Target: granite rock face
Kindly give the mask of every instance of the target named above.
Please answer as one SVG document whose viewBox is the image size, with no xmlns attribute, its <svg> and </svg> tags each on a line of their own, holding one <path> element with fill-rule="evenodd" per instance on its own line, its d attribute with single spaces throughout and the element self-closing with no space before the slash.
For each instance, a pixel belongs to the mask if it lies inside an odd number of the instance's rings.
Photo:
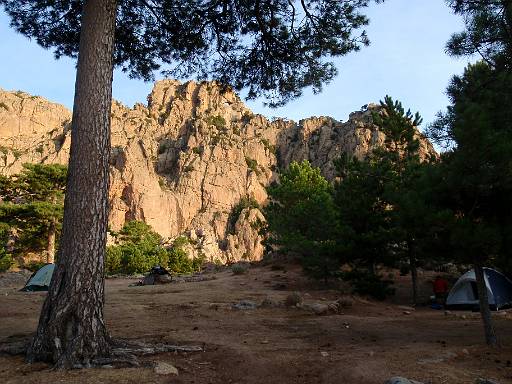
<svg viewBox="0 0 512 384">
<path fill-rule="evenodd" d="M 372 122 L 372 111 L 378 107 L 370 104 L 364 111 L 352 113 L 345 124 L 330 117 L 313 117 L 297 122 L 281 119 L 272 121 L 251 112 L 231 89 L 212 82 L 188 82 L 183 84 L 173 79 L 156 82 L 146 104 L 136 104 L 132 109 L 113 101 L 112 110 L 112 148 L 111 152 L 110 227 L 117 231 L 128 220 L 143 220 L 168 240 L 184 234 L 193 240 L 194 252 L 203 253 L 210 261 L 231 262 L 242 260 L 259 260 L 264 252 L 257 229 L 265 219 L 257 206 L 265 203 L 267 196 L 265 187 L 277 177 L 276 170 L 285 168 L 293 161 L 307 159 L 331 180 L 336 176 L 332 162 L 344 151 L 361 157 L 374 147 L 383 143 L 385 137 Z M 69 155 L 71 112 L 62 106 L 22 92 L 7 92 L 0 90 L 0 174 L 18 173 L 24 163 L 66 163 Z M 436 152 L 427 140 L 421 137 L 421 157 Z M 243 209 L 235 209 L 241 200 L 252 201 L 252 205 Z"/>
</svg>

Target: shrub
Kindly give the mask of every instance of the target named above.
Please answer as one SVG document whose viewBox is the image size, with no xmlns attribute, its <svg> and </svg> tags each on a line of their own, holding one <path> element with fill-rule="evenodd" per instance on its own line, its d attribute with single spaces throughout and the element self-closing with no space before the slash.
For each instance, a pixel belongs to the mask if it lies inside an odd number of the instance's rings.
<svg viewBox="0 0 512 384">
<path fill-rule="evenodd" d="M 185 250 L 178 247 L 174 248 L 174 247 L 168 250 L 169 255 L 168 268 L 171 271 L 175 273 L 188 273 L 193 272 L 192 261 L 188 256 Z"/>
<path fill-rule="evenodd" d="M 160 235 L 152 230 L 150 226 L 143 222 L 137 221 L 132 221 L 125 224 L 119 234 L 120 245 L 109 246 L 106 251 L 105 270 L 108 275 L 119 273 L 129 274 L 142 273 L 146 273 L 155 265 L 167 266 L 169 256 L 166 249 L 160 245 L 162 239 Z"/>
<path fill-rule="evenodd" d="M 160 178 L 159 178 L 158 182 L 161 189 L 163 190 L 167 190 L 168 188 L 167 189 L 167 184 L 165 180 L 166 179 Z"/>
<path fill-rule="evenodd" d="M 353 292 L 362 295 L 368 295 L 378 300 L 384 300 L 387 296 L 394 295 L 395 289 L 390 286 L 394 283 L 390 280 L 385 280 L 380 276 L 366 271 L 354 269 L 353 271 L 345 272 L 342 276 L 343 280 L 351 282 L 353 288 Z"/>
<path fill-rule="evenodd" d="M 22 153 L 23 155 L 22 151 L 15 149 L 13 149 L 12 152 L 13 155 L 16 161 L 17 160 L 22 156 Z"/>
<path fill-rule="evenodd" d="M 268 150 L 270 153 L 275 154 L 276 150 L 276 148 L 274 145 L 270 144 L 269 140 L 265 138 L 263 138 L 262 137 L 261 142 L 266 150 Z"/>
<path fill-rule="evenodd" d="M 209 116 L 206 120 L 206 122 L 210 125 L 212 125 L 218 128 L 221 128 L 226 126 L 226 122 L 224 118 L 223 117 L 219 115 L 214 115 L 216 116 Z"/>
<path fill-rule="evenodd" d="M 3 255 L 0 255 L 0 272 L 4 272 L 8 270 L 13 264 L 14 262 L 11 255 L 6 253 L 3 253 Z"/>
<path fill-rule="evenodd" d="M 135 221 L 130 221 L 125 224 L 119 233 L 121 237 L 121 242 L 126 243 L 130 242 L 133 243 L 148 243 L 155 246 L 159 245 L 162 239 L 159 234 L 153 231 L 151 226 L 141 221 L 137 221 L 133 220 Z"/>
<path fill-rule="evenodd" d="M 239 203 L 234 206 L 229 216 L 228 221 L 229 228 L 232 234 L 234 230 L 235 225 L 242 211 L 246 208 L 259 208 L 258 202 L 252 197 L 242 197 Z"/>
<path fill-rule="evenodd" d="M 161 236 L 152 230 L 150 226 L 141 221 L 132 221 L 125 224 L 119 234 L 120 244 L 107 247 L 106 253 L 105 268 L 106 274 L 110 275 L 119 273 L 130 274 L 147 273 L 154 265 L 159 265 L 175 273 L 188 273 L 200 271 L 201 267 L 205 260 L 204 255 L 200 254 L 200 256 L 190 259 L 183 247 L 191 242 L 187 237 L 183 236 L 178 237 L 173 243 L 172 247 L 167 249 L 160 244 L 162 240 Z"/>
<path fill-rule="evenodd" d="M 160 265 L 166 269 L 168 265 L 169 255 L 167 251 L 163 248 L 155 247 L 157 248 L 148 248 L 141 244 L 127 244 L 121 247 L 122 256 L 121 259 L 121 272 L 128 274 L 145 273 L 149 271 L 154 265 Z"/>
<path fill-rule="evenodd" d="M 105 274 L 110 275 L 121 273 L 121 266 L 122 252 L 121 247 L 117 246 L 109 246 L 106 251 L 105 260 Z"/>
<path fill-rule="evenodd" d="M 260 172 L 259 170 L 257 160 L 248 157 L 245 157 L 245 160 L 248 168 L 255 172 L 258 176 Z"/>
<path fill-rule="evenodd" d="M 201 253 L 196 257 L 192 258 L 193 259 L 189 258 L 187 252 L 182 248 L 190 243 L 190 239 L 185 236 L 180 236 L 175 239 L 171 247 L 168 251 L 169 254 L 168 269 L 176 273 L 191 273 L 200 271 L 206 259 L 205 255 Z"/>
<path fill-rule="evenodd" d="M 165 153 L 169 147 L 169 143 L 164 141 L 159 143 L 158 152 L 159 155 Z"/>
<path fill-rule="evenodd" d="M 187 245 L 190 244 L 190 239 L 186 236 L 178 236 L 173 242 L 172 247 L 175 248 L 182 248 L 182 247 Z"/>
<path fill-rule="evenodd" d="M 247 273 L 248 269 L 247 267 L 239 263 L 238 263 L 231 265 L 231 270 L 234 275 L 241 275 Z"/>
</svg>

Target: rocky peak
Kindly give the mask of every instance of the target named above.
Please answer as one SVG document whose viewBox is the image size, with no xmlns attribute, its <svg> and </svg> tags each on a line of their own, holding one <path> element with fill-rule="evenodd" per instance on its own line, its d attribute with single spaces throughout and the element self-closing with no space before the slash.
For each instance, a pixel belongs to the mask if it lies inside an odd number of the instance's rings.
<svg viewBox="0 0 512 384">
<path fill-rule="evenodd" d="M 379 107 L 370 104 L 364 110 L 352 113 L 346 123 L 327 117 L 314 117 L 295 122 L 283 119 L 270 121 L 263 116 L 253 114 L 230 88 L 215 82 L 188 82 L 183 84 L 173 79 L 156 82 L 146 105 L 137 104 L 131 109 L 117 102 L 112 104 L 112 149 L 111 153 L 110 226 L 117 231 L 127 220 L 144 220 L 165 238 L 171 239 L 184 234 L 194 239 L 195 252 L 201 252 L 213 261 L 258 260 L 263 253 L 257 229 L 264 218 L 258 208 L 267 198 L 265 187 L 275 178 L 277 168 L 285 168 L 293 161 L 306 159 L 319 168 L 326 177 L 332 179 L 336 174 L 332 163 L 343 151 L 362 157 L 374 147 L 384 142 L 384 136 L 372 122 L 372 111 Z M 0 144 L 3 156 L 0 160 L 0 171 L 4 174 L 18 172 L 24 162 L 65 163 L 69 155 L 69 122 L 72 114 L 63 107 L 38 97 L 0 91 Z M 435 152 L 429 142 L 421 138 L 421 153 L 423 157 Z"/>
</svg>

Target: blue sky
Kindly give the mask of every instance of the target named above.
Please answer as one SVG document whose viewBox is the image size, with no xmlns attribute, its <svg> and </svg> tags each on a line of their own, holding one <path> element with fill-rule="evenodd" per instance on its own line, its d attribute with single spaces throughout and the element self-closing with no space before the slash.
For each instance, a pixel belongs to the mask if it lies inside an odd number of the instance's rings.
<svg viewBox="0 0 512 384">
<path fill-rule="evenodd" d="M 444 51 L 445 44 L 452 33 L 463 29 L 462 20 L 451 13 L 444 0 L 388 0 L 383 4 L 373 5 L 365 11 L 371 20 L 367 32 L 372 42 L 371 46 L 336 61 L 340 76 L 324 88 L 322 94 L 314 95 L 306 89 L 303 96 L 278 109 L 265 108 L 261 100 L 247 102 L 250 108 L 269 117 L 276 116 L 298 120 L 305 117 L 326 115 L 345 121 L 349 113 L 370 102 L 377 102 L 387 94 L 400 101 L 414 112 L 419 110 L 426 124 L 434 119 L 436 112 L 445 108 L 448 102 L 444 91 L 452 75 L 463 72 L 469 60 L 449 58 Z M 55 60 L 52 53 L 41 48 L 34 42 L 14 32 L 8 25 L 8 17 L 0 10 L 0 88 L 11 90 L 22 90 L 72 107 L 75 75 L 75 62 L 67 58 Z M 114 73 L 113 97 L 130 106 L 137 102 L 144 102 L 153 84 L 130 79 L 119 71 Z"/>
</svg>

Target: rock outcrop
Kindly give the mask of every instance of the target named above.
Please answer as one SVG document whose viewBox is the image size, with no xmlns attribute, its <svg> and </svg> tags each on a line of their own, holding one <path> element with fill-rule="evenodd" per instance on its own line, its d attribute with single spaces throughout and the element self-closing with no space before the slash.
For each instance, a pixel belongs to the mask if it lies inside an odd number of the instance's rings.
<svg viewBox="0 0 512 384">
<path fill-rule="evenodd" d="M 280 119 L 271 121 L 260 115 L 253 114 L 233 91 L 214 82 L 188 82 L 184 84 L 173 80 L 164 80 L 156 83 L 146 105 L 138 104 L 130 109 L 115 101 L 112 106 L 112 148 L 111 152 L 110 227 L 117 231 L 128 220 L 144 220 L 165 238 L 171 239 L 184 234 L 192 239 L 196 250 L 204 254 L 212 261 L 229 262 L 261 259 L 263 252 L 257 228 L 265 219 L 258 208 L 267 198 L 265 187 L 275 179 L 277 169 L 287 167 L 291 161 L 307 159 L 330 179 L 334 178 L 333 160 L 345 151 L 362 157 L 372 148 L 383 143 L 385 137 L 372 122 L 372 111 L 377 106 L 369 105 L 367 110 L 352 113 L 345 124 L 328 117 L 314 117 L 296 122 Z M 0 91 L 0 173 L 7 174 L 17 173 L 25 162 L 66 163 L 69 155 L 71 113 L 64 107 L 21 92 Z M 426 156 L 434 151 L 429 142 L 421 138 L 421 155 Z M 240 207 L 240 201 L 252 201 L 248 206 Z"/>
</svg>

